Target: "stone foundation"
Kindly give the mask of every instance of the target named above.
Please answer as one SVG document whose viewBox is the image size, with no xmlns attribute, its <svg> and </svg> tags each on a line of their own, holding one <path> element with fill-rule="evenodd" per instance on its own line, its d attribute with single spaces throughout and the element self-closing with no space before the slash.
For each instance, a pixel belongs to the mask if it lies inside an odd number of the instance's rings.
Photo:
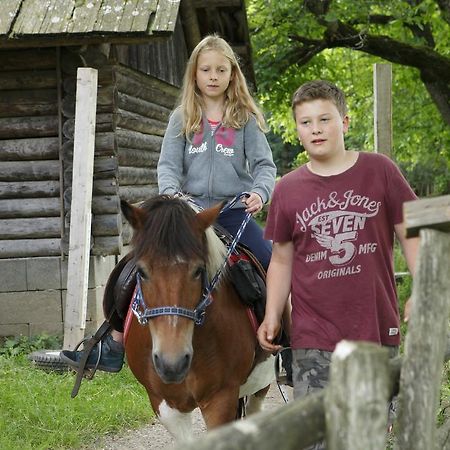
<svg viewBox="0 0 450 450">
<path fill-rule="evenodd" d="M 59 257 L 34 257 L 34 258 L 0 259 L 0 336 L 32 336 L 44 333 L 62 336 L 64 329 L 64 314 L 67 280 L 67 258 L 63 260 Z M 86 321 L 86 334 L 92 334 L 104 320 L 102 305 L 104 287 L 109 276 L 117 261 L 117 256 L 90 257 L 87 312 Z"/>
</svg>

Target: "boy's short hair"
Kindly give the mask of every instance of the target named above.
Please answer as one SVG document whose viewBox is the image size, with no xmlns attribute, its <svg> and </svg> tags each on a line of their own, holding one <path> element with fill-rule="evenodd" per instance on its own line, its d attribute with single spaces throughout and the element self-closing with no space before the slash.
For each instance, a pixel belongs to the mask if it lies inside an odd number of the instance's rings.
<svg viewBox="0 0 450 450">
<path fill-rule="evenodd" d="M 329 100 L 333 102 L 337 108 L 341 116 L 344 117 L 347 115 L 347 106 L 344 92 L 332 83 L 324 80 L 315 80 L 302 84 L 294 94 L 292 100 L 292 111 L 295 119 L 295 110 L 296 106 L 305 102 L 315 100 Z"/>
</svg>

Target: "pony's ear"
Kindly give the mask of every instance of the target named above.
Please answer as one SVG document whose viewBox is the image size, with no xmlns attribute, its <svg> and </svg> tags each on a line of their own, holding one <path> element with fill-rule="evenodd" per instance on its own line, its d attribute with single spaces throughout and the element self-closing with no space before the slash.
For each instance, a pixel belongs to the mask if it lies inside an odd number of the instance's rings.
<svg viewBox="0 0 450 450">
<path fill-rule="evenodd" d="M 223 207 L 227 203 L 224 201 L 210 208 L 204 210 L 198 213 L 197 214 L 197 220 L 199 224 L 199 228 L 203 231 L 213 224 L 214 224 L 219 214 Z"/>
<path fill-rule="evenodd" d="M 144 211 L 140 208 L 134 207 L 124 200 L 121 200 L 121 209 L 126 219 L 134 229 L 140 229 L 144 221 Z"/>
</svg>

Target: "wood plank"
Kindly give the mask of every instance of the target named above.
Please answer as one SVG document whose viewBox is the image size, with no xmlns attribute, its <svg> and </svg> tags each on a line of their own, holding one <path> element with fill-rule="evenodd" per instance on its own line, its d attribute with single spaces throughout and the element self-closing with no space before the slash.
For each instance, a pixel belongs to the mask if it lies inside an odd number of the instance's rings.
<svg viewBox="0 0 450 450">
<path fill-rule="evenodd" d="M 5 36 L 9 33 L 12 24 L 20 7 L 22 0 L 2 0 L 0 3 L 0 36 Z"/>
<path fill-rule="evenodd" d="M 47 3 L 39 0 L 23 0 L 22 5 L 13 27 L 13 34 L 17 37 L 26 34 L 30 35 L 39 34 L 41 26 L 47 12 Z"/>
<path fill-rule="evenodd" d="M 0 219 L 17 218 L 46 217 L 52 217 L 59 216 L 60 212 L 60 199 L 56 197 L 51 197 L 47 198 L 36 198 L 14 199 L 0 199 Z"/>
<path fill-rule="evenodd" d="M 121 199 L 131 203 L 136 203 L 145 200 L 154 196 L 158 194 L 158 187 L 156 183 L 154 184 L 141 185 L 137 186 L 135 185 L 125 186 L 121 185 L 119 188 L 119 195 Z"/>
<path fill-rule="evenodd" d="M 150 28 L 152 34 L 157 34 L 164 33 L 173 32 L 175 28 L 177 19 L 180 2 L 179 0 L 159 0 L 156 14 Z"/>
<path fill-rule="evenodd" d="M 152 135 L 148 135 L 135 131 L 120 129 L 116 129 L 117 144 L 119 148 L 132 148 L 141 149 L 149 151 L 159 152 L 161 147 L 163 138 L 159 136 Z"/>
<path fill-rule="evenodd" d="M 180 92 L 178 88 L 170 84 L 147 75 L 145 75 L 134 70 L 123 66 L 117 66 L 116 71 L 117 87 L 119 92 L 121 92 L 137 98 L 141 98 L 147 101 L 164 107 L 172 111 Z"/>
<path fill-rule="evenodd" d="M 29 90 L 34 89 L 47 89 L 52 88 L 56 89 L 57 85 L 56 70 L 23 70 L 19 71 L 0 72 L 0 90 L 10 90 L 25 89 Z M 0 53 L 0 58 L 2 58 L 2 53 Z"/>
<path fill-rule="evenodd" d="M 158 120 L 167 124 L 171 111 L 171 109 L 165 107 L 148 101 L 144 99 L 133 96 L 128 95 L 124 93 L 119 92 L 117 99 L 118 100 L 117 104 L 118 108 L 124 110 L 140 114 L 147 117 Z"/>
<path fill-rule="evenodd" d="M 144 167 L 142 166 L 156 167 L 160 154 L 159 152 L 155 152 L 139 149 L 123 148 L 119 148 L 118 155 L 119 166 L 127 166 Z"/>
<path fill-rule="evenodd" d="M 15 199 L 23 198 L 46 197 L 59 197 L 59 180 L 49 180 L 47 181 L 26 181 L 4 182 L 0 182 L 0 199 L 6 199 L 10 198 Z"/>
<path fill-rule="evenodd" d="M 0 67 L 0 71 L 23 70 L 30 70 L 30 66 L 35 70 L 42 70 L 51 69 L 55 70 L 56 66 L 56 52 L 54 48 L 45 48 L 38 49 L 34 48 L 34 49 L 8 50 L 3 50 L 0 52 L 0 56 L 2 63 Z"/>
<path fill-rule="evenodd" d="M 139 185 L 157 182 L 157 177 L 156 168 L 134 167 L 119 167 L 119 185 Z"/>
<path fill-rule="evenodd" d="M 57 160 L 59 157 L 59 141 L 57 137 L 43 137 L 41 138 L 5 139 L 0 142 L 0 161 L 10 160 L 8 161 L 41 160 Z"/>
<path fill-rule="evenodd" d="M 61 241 L 60 238 L 56 238 L 50 239 L 46 238 L 44 239 L 26 239 L 4 240 L 0 240 L 0 258 L 23 258 L 28 257 L 51 256 L 60 256 L 61 252 L 60 245 Z"/>
<path fill-rule="evenodd" d="M 378 63 L 374 65 L 373 83 L 374 85 L 374 144 L 375 152 L 379 152 L 391 157 L 392 151 L 392 137 L 393 133 L 392 116 L 392 64 L 382 64 Z"/>
<path fill-rule="evenodd" d="M 88 33 L 93 31 L 96 23 L 98 12 L 101 6 L 101 1 L 95 1 L 97 2 L 90 1 L 92 2 L 80 2 L 76 4 L 73 13 L 73 19 L 67 28 L 70 33 L 78 33 L 83 34 Z"/>
<path fill-rule="evenodd" d="M 438 407 L 444 360 L 447 344 L 449 314 L 450 310 L 450 235 L 433 229 L 425 229 L 420 232 L 420 243 L 419 256 L 417 261 L 412 294 L 413 302 L 405 343 L 404 362 L 402 366 L 400 381 L 401 391 L 398 404 L 399 415 L 396 425 L 397 449 L 413 450 L 447 448 L 436 445 L 436 411 Z"/>
<path fill-rule="evenodd" d="M 69 24 L 71 20 L 72 14 L 75 4 L 75 0 L 46 0 L 47 6 L 47 11 L 40 28 L 40 34 L 46 34 L 53 35 L 67 32 Z"/>
<path fill-rule="evenodd" d="M 64 324 L 64 348 L 73 349 L 83 336 L 86 325 L 87 298 L 91 228 L 91 215 L 94 157 L 96 104 L 98 79 L 97 70 L 89 68 L 79 68 L 77 72 L 77 92 L 76 99 L 73 174 L 72 182 L 73 196 L 71 206 L 71 221 L 69 241 L 69 249 L 66 304 Z"/>
<path fill-rule="evenodd" d="M 22 89 L 20 90 L 12 90 L 2 91 L 0 97 L 0 117 L 34 116 L 43 116 L 56 115 L 58 111 L 57 100 L 57 89 L 36 89 L 32 90 Z"/>
<path fill-rule="evenodd" d="M 146 0 L 136 0 L 135 4 L 134 9 L 131 13 L 133 20 L 132 26 L 130 28 L 131 30 L 136 31 L 147 31 L 151 15 L 155 13 L 158 5 L 158 0 L 151 0 L 147 3 Z"/>
<path fill-rule="evenodd" d="M 59 180 L 59 173 L 60 165 L 59 161 L 50 161 L 46 160 L 44 161 L 22 161 L 18 162 L 4 161 L 0 163 L 0 181 L 10 182 L 25 181 Z"/>
<path fill-rule="evenodd" d="M 0 239 L 20 239 L 51 238 L 60 237 L 61 227 L 61 221 L 60 217 L 34 217 L 32 218 L 23 218 L 1 219 L 0 222 Z"/>
<path fill-rule="evenodd" d="M 151 135 L 155 135 L 159 136 L 164 137 L 165 131 L 167 127 L 166 123 L 153 119 L 145 117 L 141 115 L 123 110 L 119 110 L 117 116 L 117 126 L 121 128 L 140 132 L 146 134 Z"/>
<path fill-rule="evenodd" d="M 27 138 L 28 137 L 39 137 L 58 136 L 58 121 L 57 116 L 49 115 L 51 116 L 42 116 L 36 117 L 32 116 L 5 118 L 0 118 L 0 139 L 9 139 L 19 137 Z"/>
<path fill-rule="evenodd" d="M 407 237 L 417 237 L 422 228 L 429 228 L 443 231 L 450 232 L 450 195 L 421 199 L 404 203 L 404 218 L 406 229 L 406 233 Z"/>
</svg>

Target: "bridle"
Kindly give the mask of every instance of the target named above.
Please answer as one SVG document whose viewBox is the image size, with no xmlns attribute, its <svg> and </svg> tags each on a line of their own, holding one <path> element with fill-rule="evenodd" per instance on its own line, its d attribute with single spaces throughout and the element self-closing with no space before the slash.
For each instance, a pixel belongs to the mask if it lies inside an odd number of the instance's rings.
<svg viewBox="0 0 450 450">
<path fill-rule="evenodd" d="M 224 261 L 211 280 L 208 285 L 206 271 L 202 271 L 202 295 L 197 305 L 194 309 L 172 306 L 165 306 L 153 308 L 148 308 L 145 303 L 142 292 L 141 281 L 141 275 L 137 271 L 136 278 L 136 285 L 132 300 L 131 308 L 138 321 L 142 325 L 147 324 L 149 319 L 164 315 L 172 315 L 184 317 L 193 320 L 196 325 L 202 325 L 204 321 L 206 313 L 206 309 L 213 301 L 212 293 L 216 286 L 225 268 L 230 256 L 235 250 L 237 244 L 241 236 L 251 217 L 251 213 L 247 213 L 237 232 L 228 248 Z M 221 209 L 220 214 L 229 209 L 240 199 L 249 195 L 246 191 L 235 197 Z"/>
</svg>

